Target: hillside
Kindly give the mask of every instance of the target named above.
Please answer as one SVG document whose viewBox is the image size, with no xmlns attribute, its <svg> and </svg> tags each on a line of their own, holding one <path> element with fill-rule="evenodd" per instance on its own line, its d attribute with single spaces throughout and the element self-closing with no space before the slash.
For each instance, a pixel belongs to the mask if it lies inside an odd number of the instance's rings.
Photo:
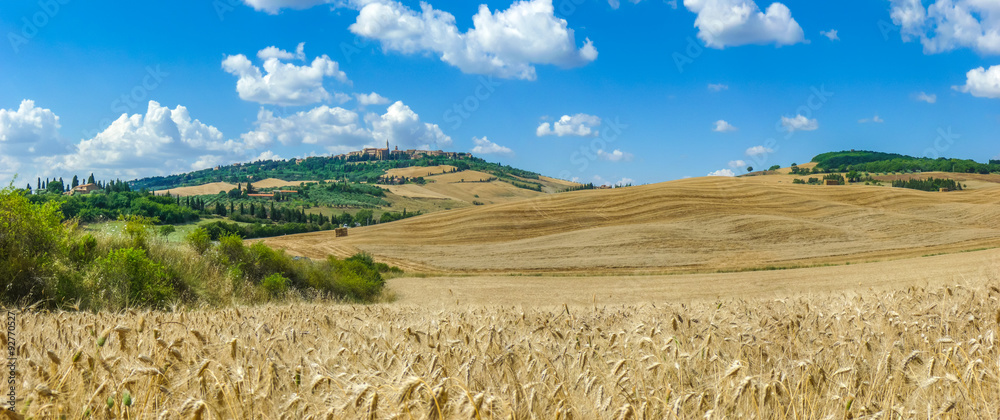
<svg viewBox="0 0 1000 420">
<path fill-rule="evenodd" d="M 361 160 L 342 157 L 324 157 L 243 163 L 163 177 L 152 177 L 128 182 L 132 189 L 150 189 L 156 194 L 198 199 L 210 210 L 219 205 L 235 210 L 270 201 L 268 197 L 250 197 L 229 192 L 237 188 L 244 189 L 249 181 L 256 193 L 270 194 L 277 189 L 294 189 L 297 193 L 282 195 L 283 203 L 277 207 L 323 217 L 343 219 L 345 213 L 354 214 L 363 209 L 372 209 L 377 220 L 386 212 L 426 213 L 482 205 L 499 204 L 564 191 L 580 186 L 575 183 L 542 176 L 536 173 L 490 162 L 464 154 L 457 156 L 425 156 L 413 159 Z M 334 183 L 345 187 L 331 187 Z"/>
<path fill-rule="evenodd" d="M 304 256 L 344 255 L 361 250 L 408 268 L 434 272 L 533 272 L 658 273 L 739 270 L 831 264 L 902 258 L 1000 246 L 1000 227 L 995 222 L 1000 215 L 1000 185 L 954 193 L 930 193 L 905 189 L 858 185 L 831 187 L 792 184 L 787 181 L 792 176 L 764 176 L 741 178 L 697 178 L 621 189 L 580 191 L 545 196 L 498 205 L 441 212 L 391 224 L 354 229 L 348 238 L 335 238 L 326 232 L 267 239 L 267 243 Z"/>
<path fill-rule="evenodd" d="M 816 167 L 822 170 L 842 172 L 853 170 L 866 172 L 935 171 L 943 172 L 988 174 L 1000 172 L 1000 160 L 991 160 L 987 163 L 981 163 L 966 159 L 916 157 L 892 153 L 850 150 L 852 151 L 830 152 L 821 154 L 814 157 L 811 161 L 816 163 Z"/>
</svg>

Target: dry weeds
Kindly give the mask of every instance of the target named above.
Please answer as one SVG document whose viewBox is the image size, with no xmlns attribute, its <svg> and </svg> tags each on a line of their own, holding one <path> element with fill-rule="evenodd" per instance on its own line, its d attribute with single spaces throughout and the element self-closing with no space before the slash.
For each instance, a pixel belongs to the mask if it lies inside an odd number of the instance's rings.
<svg viewBox="0 0 1000 420">
<path fill-rule="evenodd" d="M 169 313 L 26 313 L 19 316 L 18 330 L 25 339 L 19 346 L 19 408 L 34 418 L 284 418 L 545 418 L 913 418 L 917 417 L 994 418 L 1000 413 L 1000 348 L 997 335 L 1000 324 L 1000 282 L 985 280 L 977 284 L 865 294 L 635 306 L 535 309 L 475 307 L 439 312 L 412 306 L 328 306 L 307 304 Z"/>
</svg>

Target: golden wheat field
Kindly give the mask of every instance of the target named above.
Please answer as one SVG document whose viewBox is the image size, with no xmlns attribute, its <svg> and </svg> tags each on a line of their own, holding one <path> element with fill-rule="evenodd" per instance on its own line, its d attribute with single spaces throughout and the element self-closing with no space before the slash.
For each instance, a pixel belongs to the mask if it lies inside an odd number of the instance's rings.
<svg viewBox="0 0 1000 420">
<path fill-rule="evenodd" d="M 439 310 L 399 304 L 360 306 L 310 304 L 169 313 L 21 313 L 16 324 L 27 340 L 18 344 L 21 412 L 35 418 L 325 419 L 330 418 L 542 418 L 668 419 L 673 418 L 996 418 L 1000 413 L 1000 308 L 1000 283 L 994 275 L 945 287 L 803 295 L 774 299 L 730 299 L 606 306 L 504 307 L 478 305 Z"/>
</svg>

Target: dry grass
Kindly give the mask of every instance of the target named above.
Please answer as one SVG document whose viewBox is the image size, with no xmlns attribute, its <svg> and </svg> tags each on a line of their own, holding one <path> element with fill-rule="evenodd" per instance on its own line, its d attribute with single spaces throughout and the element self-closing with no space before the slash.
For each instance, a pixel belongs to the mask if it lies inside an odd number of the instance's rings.
<svg viewBox="0 0 1000 420">
<path fill-rule="evenodd" d="M 633 306 L 534 308 L 474 307 L 438 312 L 419 307 L 378 305 L 358 307 L 296 304 L 289 306 L 167 313 L 24 313 L 19 318 L 19 410 L 36 418 L 172 418 L 199 419 L 244 418 L 318 419 L 323 418 L 610 418 L 651 419 L 694 418 L 995 418 L 1000 412 L 999 290 L 995 279 L 980 279 L 973 283 L 937 288 L 776 299 L 711 301 Z"/>
</svg>

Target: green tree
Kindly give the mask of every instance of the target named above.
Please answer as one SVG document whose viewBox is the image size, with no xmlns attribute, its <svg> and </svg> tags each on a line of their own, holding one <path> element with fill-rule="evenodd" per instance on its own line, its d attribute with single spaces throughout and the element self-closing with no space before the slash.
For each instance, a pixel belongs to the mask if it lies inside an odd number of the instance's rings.
<svg viewBox="0 0 1000 420">
<path fill-rule="evenodd" d="M 370 209 L 364 209 L 357 212 L 354 217 L 354 221 L 366 226 L 371 224 L 374 220 L 373 211 Z"/>
<path fill-rule="evenodd" d="M 74 175 L 71 182 L 71 188 L 75 188 L 80 185 L 79 182 L 78 177 L 75 175 Z"/>
<path fill-rule="evenodd" d="M 64 190 L 63 185 L 61 181 L 52 181 L 47 183 L 46 190 L 47 192 L 55 194 L 62 194 L 63 190 Z"/>
<path fill-rule="evenodd" d="M 95 184 L 95 180 L 94 175 L 92 172 L 88 178 L 87 183 L 90 184 Z"/>
<path fill-rule="evenodd" d="M 748 173 L 751 172 L 753 172 L 753 168 L 752 166 L 748 166 L 746 169 Z"/>
</svg>

